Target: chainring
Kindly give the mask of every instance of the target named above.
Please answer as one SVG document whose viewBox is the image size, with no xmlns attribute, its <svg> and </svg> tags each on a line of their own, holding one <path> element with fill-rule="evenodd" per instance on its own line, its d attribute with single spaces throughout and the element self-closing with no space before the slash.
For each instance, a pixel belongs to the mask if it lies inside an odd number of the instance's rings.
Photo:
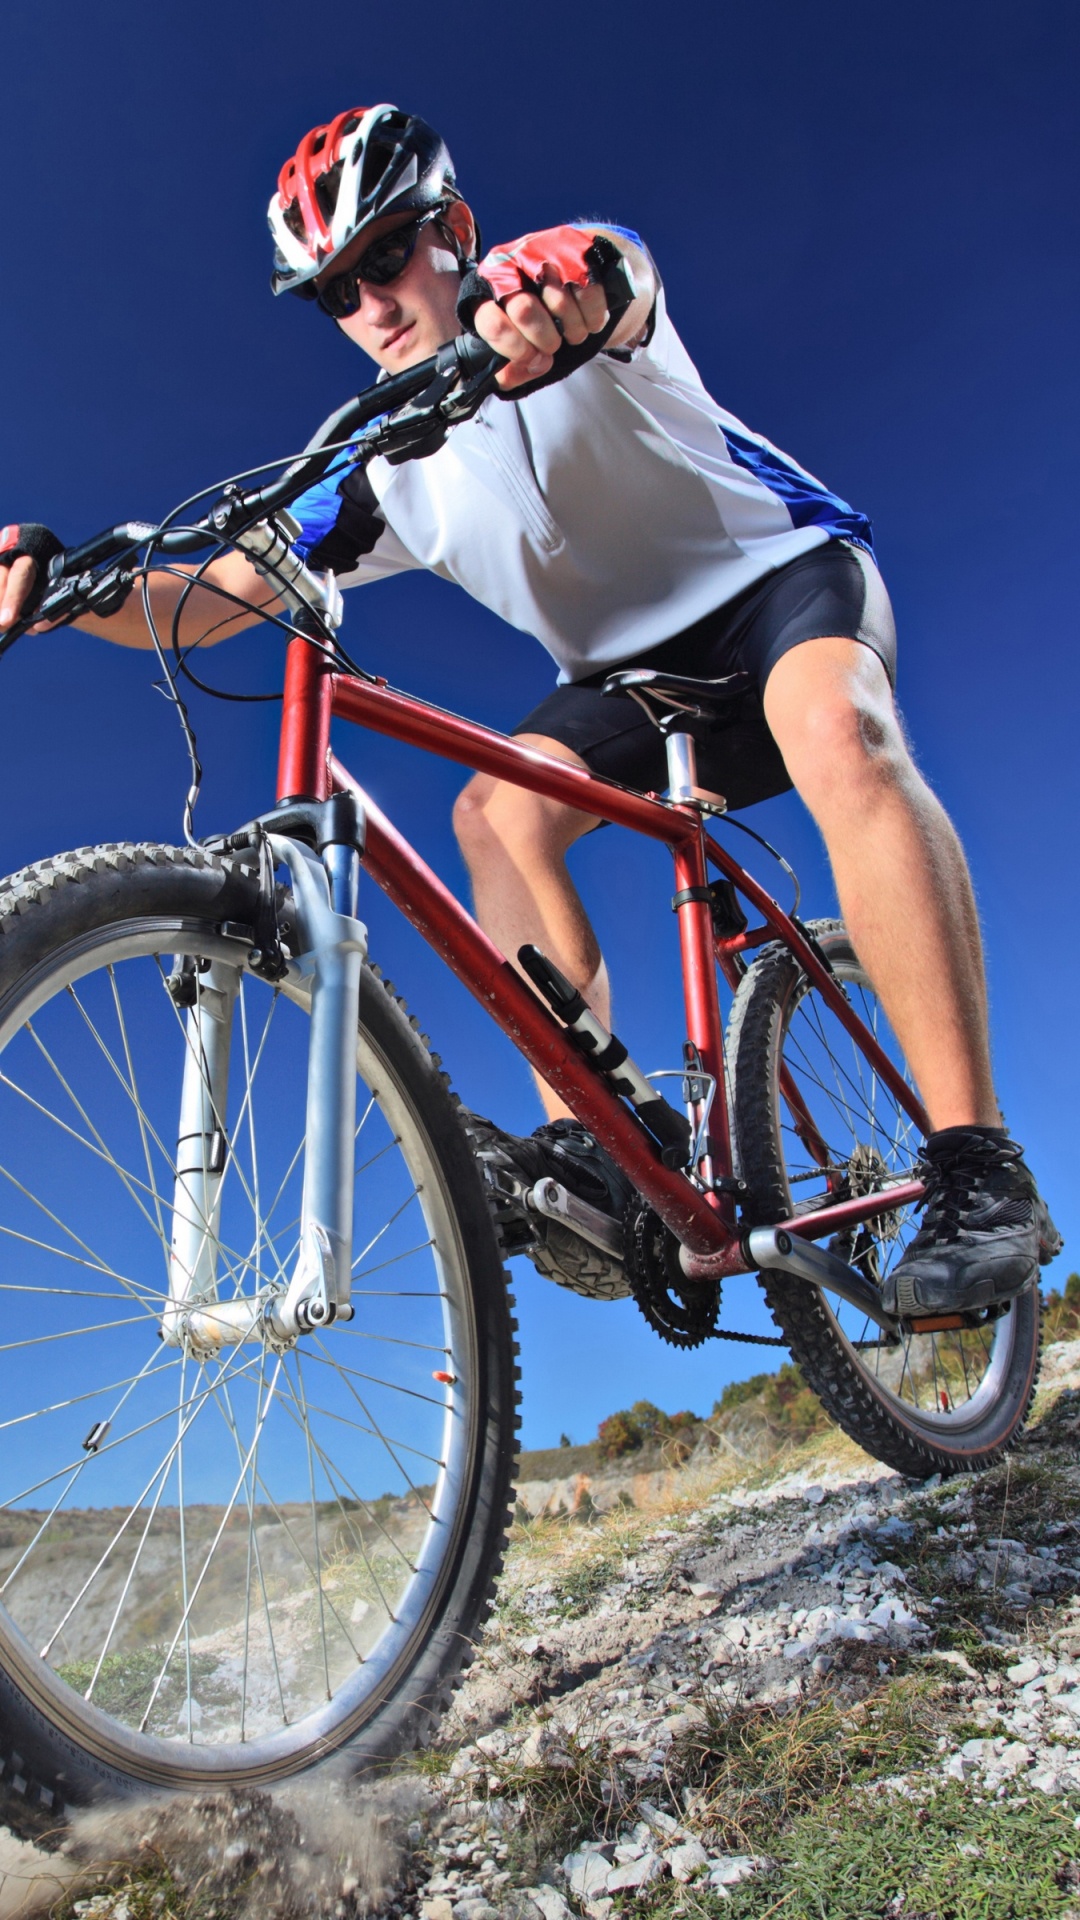
<svg viewBox="0 0 1080 1920">
<path fill-rule="evenodd" d="M 716 1332 L 721 1302 L 720 1280 L 692 1281 L 681 1270 L 679 1241 L 648 1204 L 640 1198 L 631 1203 L 624 1220 L 624 1251 L 625 1273 L 637 1305 L 650 1326 L 667 1343 L 684 1350 L 701 1345 Z"/>
</svg>

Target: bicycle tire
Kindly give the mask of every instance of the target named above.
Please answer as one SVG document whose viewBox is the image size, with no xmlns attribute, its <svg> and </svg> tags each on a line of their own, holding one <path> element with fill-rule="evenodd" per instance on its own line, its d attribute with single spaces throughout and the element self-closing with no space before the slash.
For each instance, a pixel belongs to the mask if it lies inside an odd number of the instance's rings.
<svg viewBox="0 0 1080 1920">
<path fill-rule="evenodd" d="M 732 1006 L 727 1039 L 741 1175 L 748 1185 L 747 1224 L 765 1225 L 854 1191 L 874 1192 L 869 1180 L 912 1175 L 917 1142 L 912 1125 L 823 1003 L 790 949 L 771 943 L 742 979 Z M 917 1478 L 986 1468 L 1016 1441 L 1032 1402 L 1039 1368 L 1041 1306 L 1037 1290 L 1023 1294 L 994 1324 L 979 1329 L 904 1336 L 897 1350 L 882 1347 L 877 1327 L 833 1297 L 774 1270 L 759 1275 L 768 1304 L 804 1376 L 832 1418 L 865 1450 L 905 1475 Z M 901 1057 L 842 922 L 826 919 L 810 927 L 861 1014 L 900 1065 Z M 884 1212 L 836 1247 L 868 1276 L 878 1280 L 914 1230 L 914 1210 Z M 834 1191 L 829 1194 L 817 1160 L 795 1130 L 793 1109 L 780 1088 L 782 1066 L 793 1078 L 828 1151 Z"/>
<path fill-rule="evenodd" d="M 279 1359 L 256 1341 L 198 1365 L 199 1388 L 153 1386 L 141 1429 L 137 1392 L 123 1401 L 112 1378 L 138 1372 L 143 1394 L 170 1369 L 189 1365 L 156 1339 L 165 1282 L 151 1269 L 167 1253 L 168 1113 L 177 1127 L 160 1048 L 153 1081 L 139 1078 L 135 1050 L 177 1014 L 166 989 L 160 1003 L 151 974 L 177 951 L 236 963 L 252 925 L 258 880 L 243 860 L 195 850 L 116 844 L 58 856 L 14 875 L 0 892 L 0 1311 L 6 1301 L 24 1315 L 12 1340 L 0 1330 L 0 1797 L 14 1823 L 26 1830 L 70 1806 L 155 1792 L 270 1784 L 318 1767 L 348 1775 L 420 1742 L 439 1719 L 491 1605 L 512 1511 L 518 1393 L 514 1323 L 500 1246 L 462 1112 L 435 1055 L 377 969 L 365 964 L 361 987 L 358 1067 L 368 1086 L 357 1188 L 384 1209 L 358 1263 L 357 1320 L 319 1335 L 329 1361 L 299 1341 Z M 303 994 L 277 991 L 241 967 L 237 1004 L 269 1010 L 257 1054 L 243 1025 L 246 1114 L 229 1118 L 227 1172 L 235 1165 L 236 1208 L 254 1177 L 256 1230 L 251 1251 L 219 1228 L 221 1266 L 232 1271 L 237 1293 L 271 1262 L 273 1236 L 295 1242 L 295 1222 L 274 1225 L 266 1171 L 287 1154 L 285 1110 L 305 1027 Z M 84 1596 L 57 1638 L 54 1620 L 100 1549 L 99 1616 Z M 95 1118 L 77 1037 L 94 1027 L 85 1051 L 112 1090 Z M 29 1548 L 58 1484 L 56 1465 L 74 1453 L 76 1494 L 64 1498 Z M 174 1455 L 157 1492 L 137 1498 L 154 1445 Z M 112 1426 L 95 1445 L 71 1437 L 118 1400 Z M 245 1128 L 264 1168 L 264 1198 L 257 1177 L 240 1171 Z M 260 1144 L 254 1117 L 258 1093 L 277 1130 Z M 120 1141 L 141 1136 L 145 1162 L 121 1159 Z M 249 1443 L 243 1495 L 225 1504 Z M 56 1140 L 57 1167 L 41 1156 L 36 1135 Z M 284 1082 L 270 1075 L 273 1043 L 282 1053 Z M 111 993 L 123 1041 L 105 1021 Z M 144 1234 L 154 1262 L 133 1264 Z M 96 1179 L 124 1204 L 96 1200 Z M 432 1271 L 435 1292 L 412 1286 Z"/>
</svg>

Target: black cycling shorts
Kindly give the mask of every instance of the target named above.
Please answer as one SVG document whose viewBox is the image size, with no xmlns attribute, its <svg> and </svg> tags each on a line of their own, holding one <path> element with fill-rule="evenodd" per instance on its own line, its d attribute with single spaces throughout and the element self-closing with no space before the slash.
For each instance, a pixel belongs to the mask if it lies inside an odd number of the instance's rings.
<svg viewBox="0 0 1080 1920">
<path fill-rule="evenodd" d="M 792 782 L 765 720 L 761 697 L 769 675 L 782 655 L 809 639 L 837 636 L 858 640 L 878 653 L 893 684 L 895 680 L 896 635 L 889 597 L 875 563 L 865 550 L 833 538 L 755 583 L 740 596 L 667 641 L 578 681 L 559 686 L 515 727 L 514 732 L 543 735 L 565 744 L 594 771 L 640 791 L 662 791 L 668 786 L 663 738 L 628 695 L 603 696 L 600 688 L 612 672 L 645 666 L 702 678 L 717 678 L 739 671 L 753 675 L 756 685 L 731 705 L 730 717 L 698 742 L 699 784 L 724 796 L 733 810 L 789 790 Z"/>
</svg>

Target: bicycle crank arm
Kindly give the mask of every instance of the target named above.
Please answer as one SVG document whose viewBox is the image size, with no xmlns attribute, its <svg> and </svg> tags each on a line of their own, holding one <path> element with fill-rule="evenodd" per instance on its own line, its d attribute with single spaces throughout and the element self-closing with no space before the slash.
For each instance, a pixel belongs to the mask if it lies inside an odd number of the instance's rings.
<svg viewBox="0 0 1080 1920">
<path fill-rule="evenodd" d="M 620 1225 L 609 1216 L 578 1198 L 553 1179 L 539 1180 L 526 1195 L 526 1205 L 531 1210 L 564 1225 L 594 1246 L 619 1260 L 623 1258 L 623 1235 Z"/>
<path fill-rule="evenodd" d="M 837 1255 L 816 1243 L 804 1240 L 782 1228 L 759 1227 L 750 1231 L 742 1242 L 750 1268 L 779 1270 L 835 1294 L 860 1310 L 887 1334 L 897 1335 L 897 1323 L 883 1309 L 877 1288 Z"/>
</svg>

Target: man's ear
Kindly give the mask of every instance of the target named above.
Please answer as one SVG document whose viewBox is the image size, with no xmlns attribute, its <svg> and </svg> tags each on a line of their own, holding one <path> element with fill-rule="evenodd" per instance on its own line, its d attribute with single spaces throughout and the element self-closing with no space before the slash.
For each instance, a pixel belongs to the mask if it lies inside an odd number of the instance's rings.
<svg viewBox="0 0 1080 1920">
<path fill-rule="evenodd" d="M 451 201 L 441 216 L 441 222 L 452 231 L 466 259 L 471 261 L 477 258 L 480 244 L 479 229 L 470 208 L 462 199 Z"/>
</svg>

